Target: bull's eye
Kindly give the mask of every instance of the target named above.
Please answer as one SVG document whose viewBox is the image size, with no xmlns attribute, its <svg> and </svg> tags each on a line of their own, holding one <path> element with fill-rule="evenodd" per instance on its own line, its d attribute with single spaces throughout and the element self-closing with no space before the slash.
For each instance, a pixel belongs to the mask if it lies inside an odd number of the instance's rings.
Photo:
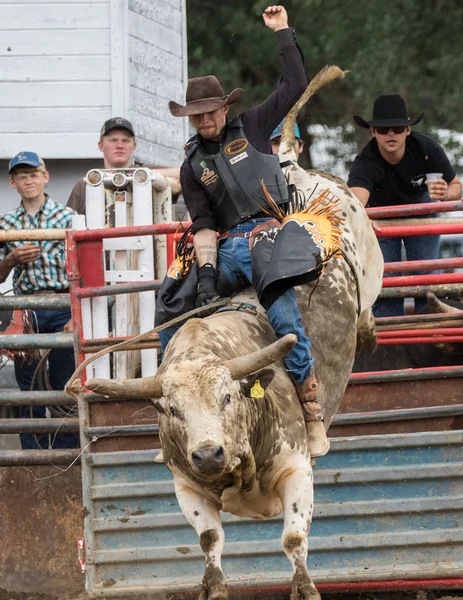
<svg viewBox="0 0 463 600">
<path fill-rule="evenodd" d="M 226 394 L 224 398 L 224 405 L 227 405 L 231 403 L 231 398 L 230 394 Z"/>
<path fill-rule="evenodd" d="M 170 413 L 172 416 L 176 416 L 176 411 L 175 407 L 171 406 L 170 405 L 169 411 L 170 409 Z"/>
</svg>

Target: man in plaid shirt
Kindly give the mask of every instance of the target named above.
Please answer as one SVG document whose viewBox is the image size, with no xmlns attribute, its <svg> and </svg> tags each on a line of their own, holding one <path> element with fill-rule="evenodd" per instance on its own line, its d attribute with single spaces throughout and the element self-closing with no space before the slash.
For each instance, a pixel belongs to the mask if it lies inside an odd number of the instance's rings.
<svg viewBox="0 0 463 600">
<path fill-rule="evenodd" d="M 75 211 L 52 201 L 43 190 L 50 179 L 44 161 L 34 152 L 21 152 L 12 159 L 9 164 L 10 185 L 16 189 L 21 198 L 18 208 L 0 217 L 0 228 L 6 230 L 69 228 Z M 47 240 L 32 243 L 28 242 L 6 242 L 0 250 L 0 282 L 4 282 L 13 269 L 13 288 L 16 295 L 32 294 L 63 293 L 70 291 L 65 268 L 65 241 Z M 54 333 L 64 331 L 71 332 L 71 314 L 69 309 L 37 309 L 32 314 L 32 326 L 36 333 Z M 52 349 L 48 358 L 49 366 L 49 379 L 52 389 L 62 390 L 75 369 L 73 349 Z M 69 448 L 78 446 L 78 437 L 73 434 L 57 434 L 49 440 L 47 434 L 34 435 L 21 433 L 22 448 Z M 37 360 L 26 360 L 19 355 L 15 360 L 15 374 L 19 388 L 25 392 L 37 388 L 36 368 L 38 364 Z M 25 418 L 32 417 L 36 418 L 45 417 L 45 407 L 36 406 L 20 408 L 20 416 Z"/>
</svg>

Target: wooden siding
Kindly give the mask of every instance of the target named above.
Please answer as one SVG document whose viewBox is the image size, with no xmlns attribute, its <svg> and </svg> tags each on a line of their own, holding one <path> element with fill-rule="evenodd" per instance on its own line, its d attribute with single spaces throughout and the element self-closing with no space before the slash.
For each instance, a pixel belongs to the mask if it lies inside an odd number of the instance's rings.
<svg viewBox="0 0 463 600">
<path fill-rule="evenodd" d="M 129 14 L 129 35 L 128 39 L 129 59 L 129 74 L 128 78 L 129 90 L 128 115 L 135 127 L 138 142 L 136 155 L 139 162 L 169 166 L 179 165 L 183 155 L 182 148 L 188 136 L 188 125 L 186 120 L 172 117 L 168 109 L 169 100 L 183 102 L 186 83 L 186 52 L 185 7 L 184 0 L 128 0 Z"/>
<path fill-rule="evenodd" d="M 33 150 L 48 158 L 100 158 L 101 154 L 97 148 L 99 130 L 104 120 L 112 116 L 123 116 L 132 120 L 137 136 L 136 159 L 141 162 L 162 165 L 179 165 L 182 159 L 182 148 L 188 136 L 188 120 L 172 118 L 168 110 L 168 100 L 183 101 L 187 74 L 185 0 L 0 0 L 0 157 L 7 158 L 22 150 Z"/>
<path fill-rule="evenodd" d="M 98 132 L 103 121 L 111 116 L 111 55 L 110 0 L 34 0 L 0 0 L 0 35 L 2 42 L 0 53 L 0 157 L 7 158 L 22 150 L 33 150 L 47 158 L 80 158 L 101 156 L 97 148 Z"/>
</svg>

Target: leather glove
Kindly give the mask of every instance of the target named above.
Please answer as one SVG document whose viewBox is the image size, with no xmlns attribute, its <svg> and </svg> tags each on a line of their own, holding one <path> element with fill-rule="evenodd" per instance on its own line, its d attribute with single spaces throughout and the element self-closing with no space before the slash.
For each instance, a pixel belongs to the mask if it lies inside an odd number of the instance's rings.
<svg viewBox="0 0 463 600">
<path fill-rule="evenodd" d="M 204 306 L 219 298 L 216 287 L 217 277 L 216 269 L 210 264 L 206 264 L 198 268 L 198 274 L 197 299 L 195 305 L 197 307 Z"/>
</svg>

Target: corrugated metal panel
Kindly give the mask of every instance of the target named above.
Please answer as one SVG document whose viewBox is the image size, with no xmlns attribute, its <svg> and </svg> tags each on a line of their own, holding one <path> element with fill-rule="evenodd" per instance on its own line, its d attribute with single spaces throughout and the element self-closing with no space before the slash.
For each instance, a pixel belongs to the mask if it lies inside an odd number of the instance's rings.
<svg viewBox="0 0 463 600">
<path fill-rule="evenodd" d="M 328 456 L 317 460 L 315 475 L 316 512 L 310 535 L 308 565 L 315 582 L 364 581 L 454 577 L 463 576 L 463 500 L 462 431 L 334 439 Z M 145 591 L 177 591 L 196 588 L 202 578 L 204 562 L 196 534 L 182 516 L 175 497 L 170 472 L 162 465 L 154 465 L 152 450 L 88 455 L 84 472 L 84 490 L 86 486 L 86 527 L 88 590 L 94 596 L 117 596 Z M 226 538 L 223 567 L 230 586 L 246 587 L 289 584 L 291 577 L 291 568 L 280 546 L 282 517 L 262 522 L 223 515 Z"/>
</svg>

